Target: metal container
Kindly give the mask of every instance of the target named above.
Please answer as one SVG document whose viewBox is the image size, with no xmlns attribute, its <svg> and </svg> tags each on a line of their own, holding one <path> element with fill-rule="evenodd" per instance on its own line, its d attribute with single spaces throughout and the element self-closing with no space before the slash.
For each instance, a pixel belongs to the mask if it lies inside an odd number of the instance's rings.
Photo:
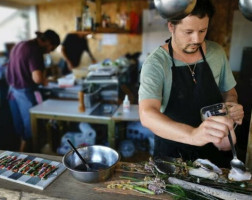
<svg viewBox="0 0 252 200">
<path fill-rule="evenodd" d="M 84 90 L 84 103 L 85 107 L 89 108 L 93 106 L 97 103 L 98 103 L 100 99 L 100 95 L 101 89 L 102 88 L 98 87 L 92 92 L 88 92 L 88 90 L 86 87 Z"/>
<path fill-rule="evenodd" d="M 94 145 L 90 146 L 77 148 L 78 151 L 88 164 L 89 163 L 99 163 L 107 166 L 107 168 L 96 170 L 98 171 L 85 171 L 76 169 L 77 166 L 81 165 L 82 161 L 81 161 L 76 153 L 72 150 L 65 154 L 62 160 L 62 161 L 64 165 L 70 172 L 74 178 L 82 182 L 91 183 L 101 182 L 106 180 L 111 177 L 114 171 L 116 165 L 119 161 L 120 160 L 120 156 L 117 151 L 109 147 L 98 145 Z"/>
<path fill-rule="evenodd" d="M 197 0 L 154 0 L 154 2 L 155 6 L 160 14 L 163 18 L 170 19 L 179 20 L 185 17 L 189 14 L 191 13 L 195 6 Z"/>
<path fill-rule="evenodd" d="M 252 0 L 239 0 L 239 8 L 243 15 L 245 17 L 249 20 L 252 21 Z"/>
</svg>

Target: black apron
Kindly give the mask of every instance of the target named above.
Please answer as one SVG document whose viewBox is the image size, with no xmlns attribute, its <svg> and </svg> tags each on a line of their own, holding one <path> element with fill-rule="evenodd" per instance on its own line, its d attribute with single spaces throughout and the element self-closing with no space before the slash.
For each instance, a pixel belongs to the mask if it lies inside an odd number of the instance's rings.
<svg viewBox="0 0 252 200">
<path fill-rule="evenodd" d="M 173 81 L 169 100 L 166 108 L 164 114 L 175 121 L 190 125 L 197 128 L 202 122 L 200 114 L 200 109 L 205 106 L 211 105 L 217 103 L 223 102 L 221 93 L 215 81 L 211 70 L 206 60 L 201 46 L 199 49 L 204 61 L 196 64 L 195 72 L 196 84 L 193 80 L 191 72 L 187 66 L 181 67 L 176 67 L 173 58 L 173 50 L 171 44 L 171 38 L 168 44 L 170 56 L 172 57 L 173 66 L 172 67 L 172 73 Z M 208 144 L 202 147 L 199 147 L 164 139 L 156 135 L 155 136 L 154 157 L 162 158 L 163 157 L 167 157 L 181 158 L 184 160 L 191 160 L 193 161 L 198 158 L 208 159 L 220 167 L 229 167 L 232 156 L 231 151 L 226 152 L 220 151 L 211 143 Z M 191 70 L 195 65 L 191 66 Z"/>
</svg>

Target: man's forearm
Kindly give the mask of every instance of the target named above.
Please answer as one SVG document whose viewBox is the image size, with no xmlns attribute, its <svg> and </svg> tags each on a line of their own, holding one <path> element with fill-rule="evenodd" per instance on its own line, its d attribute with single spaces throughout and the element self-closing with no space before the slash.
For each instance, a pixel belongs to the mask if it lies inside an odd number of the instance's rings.
<svg viewBox="0 0 252 200">
<path fill-rule="evenodd" d="M 223 98 L 225 102 L 233 102 L 238 103 L 238 96 L 236 91 L 235 88 L 232 88 L 232 89 L 226 92 L 222 93 Z"/>
</svg>

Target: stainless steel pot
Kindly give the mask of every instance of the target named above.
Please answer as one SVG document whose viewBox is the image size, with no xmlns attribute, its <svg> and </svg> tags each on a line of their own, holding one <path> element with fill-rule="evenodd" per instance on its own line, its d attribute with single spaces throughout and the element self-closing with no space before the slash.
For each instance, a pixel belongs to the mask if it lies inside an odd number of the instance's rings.
<svg viewBox="0 0 252 200">
<path fill-rule="evenodd" d="M 252 21 L 252 0 L 239 0 L 239 8 L 242 13 L 244 16 L 245 17 L 249 20 Z"/>
<path fill-rule="evenodd" d="M 154 0 L 155 7 L 156 7 L 162 17 L 168 19 L 181 19 L 187 16 L 194 8 L 197 0 Z"/>
<path fill-rule="evenodd" d="M 74 178 L 82 182 L 90 183 L 101 182 L 107 180 L 113 174 L 115 166 L 119 162 L 120 158 L 119 154 L 113 149 L 109 147 L 98 145 L 94 145 L 90 146 L 77 148 L 78 151 L 88 164 L 89 163 L 98 163 L 107 167 L 102 169 L 91 171 L 86 171 L 78 169 L 78 168 L 82 163 L 76 153 L 72 150 L 65 154 L 62 160 L 62 161 L 64 165 L 70 172 Z"/>
</svg>

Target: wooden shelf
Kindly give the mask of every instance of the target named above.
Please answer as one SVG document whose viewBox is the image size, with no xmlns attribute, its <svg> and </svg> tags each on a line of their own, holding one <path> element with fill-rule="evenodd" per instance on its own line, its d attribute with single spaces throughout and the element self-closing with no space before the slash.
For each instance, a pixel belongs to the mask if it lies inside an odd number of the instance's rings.
<svg viewBox="0 0 252 200">
<path fill-rule="evenodd" d="M 100 28 L 95 28 L 97 29 L 93 32 L 98 33 L 129 33 L 129 31 L 123 29 L 117 28 L 108 28 L 110 27 L 105 28 L 99 27 Z"/>
<path fill-rule="evenodd" d="M 74 33 L 83 34 L 88 35 L 86 34 L 95 33 L 112 33 L 121 34 L 125 33 L 125 34 L 129 33 L 129 31 L 118 28 L 106 28 L 98 27 L 100 28 L 95 28 L 97 29 L 93 31 L 91 30 L 75 31 L 74 32 Z"/>
</svg>

